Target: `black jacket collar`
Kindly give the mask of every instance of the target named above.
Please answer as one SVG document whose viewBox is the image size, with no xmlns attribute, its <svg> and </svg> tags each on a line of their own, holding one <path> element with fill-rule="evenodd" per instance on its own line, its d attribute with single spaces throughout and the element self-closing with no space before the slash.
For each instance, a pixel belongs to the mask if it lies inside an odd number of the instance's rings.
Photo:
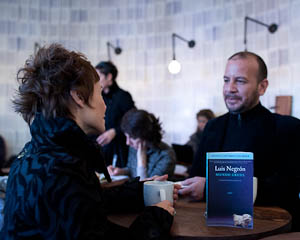
<svg viewBox="0 0 300 240">
<path fill-rule="evenodd" d="M 102 92 L 104 97 L 110 98 L 120 89 L 117 83 L 115 81 L 109 88 L 109 92 L 107 93 Z"/>
<path fill-rule="evenodd" d="M 41 113 L 38 113 L 30 127 L 32 138 L 34 144 L 41 149 L 45 148 L 46 151 L 48 147 L 58 148 L 62 148 L 62 150 L 78 158 L 83 161 L 86 161 L 86 167 L 94 171 L 103 172 L 106 178 L 110 181 L 110 177 L 107 171 L 101 151 L 99 146 L 96 142 L 92 141 L 72 119 L 60 117 L 46 119 Z M 61 157 L 60 161 L 68 161 Z"/>
</svg>

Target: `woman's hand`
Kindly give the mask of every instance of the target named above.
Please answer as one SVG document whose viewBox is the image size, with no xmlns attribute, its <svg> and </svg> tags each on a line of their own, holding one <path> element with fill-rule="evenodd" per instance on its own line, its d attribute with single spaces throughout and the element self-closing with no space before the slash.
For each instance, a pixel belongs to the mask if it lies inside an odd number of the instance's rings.
<svg viewBox="0 0 300 240">
<path fill-rule="evenodd" d="M 163 201 L 158 203 L 153 206 L 156 206 L 162 208 L 169 212 L 173 217 L 175 214 L 176 213 L 172 203 L 170 201 L 166 200 Z"/>
<path fill-rule="evenodd" d="M 147 160 L 146 149 L 147 151 L 146 145 L 146 141 L 141 140 L 138 144 L 137 155 L 137 165 L 138 167 L 142 167 L 146 168 L 147 164 Z"/>
<path fill-rule="evenodd" d="M 108 171 L 111 176 L 121 175 L 125 174 L 123 172 L 123 169 L 122 168 L 114 167 L 111 165 L 110 164 L 107 168 Z"/>
<path fill-rule="evenodd" d="M 179 184 L 174 184 L 173 197 L 174 205 L 178 199 L 178 192 L 181 187 Z"/>
<path fill-rule="evenodd" d="M 168 174 L 167 174 L 160 176 L 156 175 L 145 179 L 142 180 L 144 181 L 166 181 L 168 178 Z"/>
</svg>

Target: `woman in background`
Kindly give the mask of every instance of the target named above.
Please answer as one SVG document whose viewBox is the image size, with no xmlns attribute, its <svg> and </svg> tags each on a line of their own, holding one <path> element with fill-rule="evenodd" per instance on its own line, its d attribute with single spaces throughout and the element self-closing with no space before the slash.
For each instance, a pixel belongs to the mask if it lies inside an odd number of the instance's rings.
<svg viewBox="0 0 300 240">
<path fill-rule="evenodd" d="M 48 47 L 41 48 L 33 58 L 27 60 L 25 66 L 18 72 L 19 90 L 14 102 L 15 111 L 21 114 L 30 127 L 32 139 L 26 145 L 12 165 L 8 180 L 4 213 L 4 225 L 0 235 L 0 239 L 62 239 L 66 240 L 75 239 L 149 239 L 155 236 L 159 239 L 168 238 L 173 218 L 174 209 L 169 201 L 164 201 L 152 206 L 144 208 L 143 199 L 143 183 L 136 179 L 120 187 L 103 190 L 94 171 L 102 172 L 110 180 L 99 146 L 89 138 L 87 134 L 99 134 L 105 131 L 105 123 L 104 119 L 106 107 L 101 95 L 102 88 L 95 70 L 82 54 L 67 50 L 57 44 L 53 44 Z M 109 221 L 106 215 L 110 212 L 125 210 L 144 210 L 129 228 L 124 228 Z M 175 187 L 175 200 L 177 196 Z"/>
<path fill-rule="evenodd" d="M 197 128 L 195 133 L 190 136 L 190 140 L 185 144 L 192 147 L 194 155 L 195 155 L 197 151 L 200 144 L 201 140 L 202 133 L 204 129 L 207 122 L 215 117 L 214 113 L 209 109 L 202 109 L 196 114 L 197 124 Z"/>
<path fill-rule="evenodd" d="M 127 166 L 123 168 L 114 167 L 110 165 L 108 168 L 110 175 L 128 175 L 132 177 L 140 176 L 143 179 L 157 175 L 161 175 L 168 174 L 170 178 L 174 172 L 176 159 L 175 154 L 172 148 L 162 141 L 162 131 L 161 124 L 157 118 L 154 115 L 143 110 L 132 109 L 125 114 L 122 120 L 121 127 L 126 137 L 126 143 L 130 146 Z"/>
</svg>

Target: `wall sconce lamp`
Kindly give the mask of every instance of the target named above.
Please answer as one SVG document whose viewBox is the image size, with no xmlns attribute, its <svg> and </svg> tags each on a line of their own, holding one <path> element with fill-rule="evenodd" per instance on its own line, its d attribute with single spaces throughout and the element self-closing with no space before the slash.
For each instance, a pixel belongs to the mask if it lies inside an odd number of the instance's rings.
<svg viewBox="0 0 300 240">
<path fill-rule="evenodd" d="M 247 51 L 247 22 L 248 20 L 264 26 L 268 28 L 269 32 L 272 33 L 276 32 L 278 28 L 278 25 L 274 23 L 270 25 L 264 23 L 255 19 L 251 18 L 247 16 L 246 16 L 244 20 L 244 39 L 245 51 Z"/>
<path fill-rule="evenodd" d="M 41 47 L 39 43 L 37 42 L 35 42 L 34 45 L 34 54 L 36 54 L 40 47 Z"/>
<path fill-rule="evenodd" d="M 169 63 L 168 68 L 169 72 L 172 74 L 176 74 L 180 72 L 181 68 L 181 67 L 180 63 L 176 60 L 175 51 L 175 39 L 176 37 L 183 41 L 187 42 L 189 48 L 193 48 L 195 46 L 196 42 L 193 40 L 188 41 L 179 35 L 175 33 L 173 33 L 172 36 L 172 49 L 173 57 L 171 62 Z"/>
<path fill-rule="evenodd" d="M 122 50 L 119 46 L 118 46 L 115 47 L 112 43 L 108 42 L 107 43 L 107 48 L 108 58 L 110 62 L 111 60 L 110 48 L 113 48 L 116 55 L 117 55 L 121 54 Z M 116 44 L 118 45 L 118 43 Z"/>
</svg>

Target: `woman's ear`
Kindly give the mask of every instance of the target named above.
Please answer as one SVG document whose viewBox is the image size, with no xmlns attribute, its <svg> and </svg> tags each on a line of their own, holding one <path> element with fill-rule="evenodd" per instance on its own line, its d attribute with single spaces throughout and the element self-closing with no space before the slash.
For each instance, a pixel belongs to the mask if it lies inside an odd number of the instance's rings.
<svg viewBox="0 0 300 240">
<path fill-rule="evenodd" d="M 70 94 L 75 103 L 81 107 L 85 106 L 84 105 L 84 101 L 82 97 L 78 92 L 79 91 L 74 90 L 70 90 Z"/>
</svg>

